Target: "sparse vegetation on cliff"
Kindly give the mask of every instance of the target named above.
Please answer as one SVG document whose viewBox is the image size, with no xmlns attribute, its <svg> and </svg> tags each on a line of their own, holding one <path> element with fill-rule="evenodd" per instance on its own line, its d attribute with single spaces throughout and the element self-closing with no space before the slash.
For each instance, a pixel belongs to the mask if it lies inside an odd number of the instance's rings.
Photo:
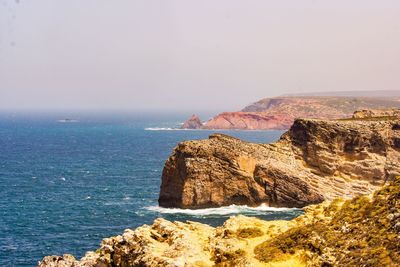
<svg viewBox="0 0 400 267">
<path fill-rule="evenodd" d="M 256 258 L 264 262 L 279 261 L 289 258 L 294 254 L 301 251 L 305 261 L 312 262 L 317 266 L 400 266 L 400 176 L 391 184 L 376 192 L 371 199 L 367 196 L 359 196 L 338 205 L 338 201 L 333 202 L 323 210 L 325 218 L 311 224 L 301 225 L 262 243 L 255 248 Z"/>
<path fill-rule="evenodd" d="M 203 224 L 191 222 L 184 223 L 178 222 L 173 223 L 162 219 L 157 219 L 152 226 L 142 226 L 133 231 L 127 230 L 120 236 L 104 239 L 100 248 L 95 252 L 89 252 L 79 262 L 70 255 L 45 257 L 39 267 L 60 266 L 152 266 L 276 266 L 400 266 L 400 176 L 392 182 L 370 196 L 359 196 L 350 200 L 338 199 L 306 208 L 305 214 L 291 221 L 265 221 L 255 218 L 240 216 L 232 217 L 220 227 L 214 228 Z"/>
<path fill-rule="evenodd" d="M 256 227 L 245 227 L 247 228 L 242 228 L 237 231 L 237 236 L 241 238 L 253 238 L 258 237 L 263 235 L 263 231 L 260 229 Z"/>
<path fill-rule="evenodd" d="M 338 121 L 391 121 L 400 119 L 396 116 L 381 116 L 377 117 L 373 117 L 357 118 L 351 117 L 353 118 L 346 118 L 338 119 Z"/>
</svg>

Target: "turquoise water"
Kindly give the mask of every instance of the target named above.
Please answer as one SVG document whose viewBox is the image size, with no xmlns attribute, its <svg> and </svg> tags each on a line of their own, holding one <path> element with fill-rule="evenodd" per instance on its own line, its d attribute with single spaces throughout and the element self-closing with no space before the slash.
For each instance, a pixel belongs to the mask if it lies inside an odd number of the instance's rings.
<svg viewBox="0 0 400 267">
<path fill-rule="evenodd" d="M 239 213 L 269 219 L 290 219 L 300 214 L 302 211 L 289 209 L 278 210 L 262 207 L 255 209 L 235 206 L 216 209 L 189 211 L 173 209 L 162 209 L 157 206 L 157 201 L 163 164 L 177 143 L 184 140 L 206 138 L 215 131 L 179 131 L 169 129 L 178 127 L 188 114 L 78 114 L 67 114 L 78 121 L 65 123 L 57 120 L 65 118 L 66 114 L 22 114 L 0 113 L 0 266 L 34 266 L 44 255 L 70 253 L 80 258 L 88 250 L 93 250 L 97 248 L 102 238 L 122 233 L 125 228 L 134 228 L 145 223 L 150 224 L 156 217 L 163 217 L 170 220 L 190 220 L 219 225 L 230 216 Z M 247 140 L 257 142 L 272 142 L 279 138 L 281 131 L 218 131 Z"/>
</svg>

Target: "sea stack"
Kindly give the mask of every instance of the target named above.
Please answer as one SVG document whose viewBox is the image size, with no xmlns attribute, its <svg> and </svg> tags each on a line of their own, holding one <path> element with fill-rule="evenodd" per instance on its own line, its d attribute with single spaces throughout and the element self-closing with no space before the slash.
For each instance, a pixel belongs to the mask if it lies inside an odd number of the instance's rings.
<svg viewBox="0 0 400 267">
<path fill-rule="evenodd" d="M 182 126 L 181 128 L 184 129 L 200 129 L 202 127 L 202 123 L 200 119 L 197 115 L 193 114 Z"/>
</svg>

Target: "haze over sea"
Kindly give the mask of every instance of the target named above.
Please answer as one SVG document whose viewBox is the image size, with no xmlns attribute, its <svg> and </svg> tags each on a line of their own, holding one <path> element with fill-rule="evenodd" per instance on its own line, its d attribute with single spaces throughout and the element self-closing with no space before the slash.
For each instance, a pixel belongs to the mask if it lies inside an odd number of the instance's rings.
<svg viewBox="0 0 400 267">
<path fill-rule="evenodd" d="M 0 119 L 0 266 L 33 266 L 45 255 L 69 253 L 81 258 L 86 250 L 96 250 L 102 238 L 120 234 L 127 228 L 134 228 L 144 224 L 151 224 L 156 217 L 163 217 L 170 220 L 188 220 L 204 222 L 215 226 L 221 224 L 231 215 L 242 214 L 269 219 L 290 219 L 300 214 L 301 210 L 291 209 L 277 209 L 265 207 L 253 208 L 234 206 L 212 209 L 194 210 L 164 209 L 157 206 L 158 195 L 163 164 L 178 142 L 185 140 L 206 138 L 215 131 L 197 130 L 170 130 L 179 127 L 189 114 L 120 113 L 116 114 L 72 113 L 60 113 L 51 115 L 44 113 L 22 113 L 2 112 Z M 268 143 L 278 139 L 283 131 L 219 131 L 248 141 Z"/>
</svg>

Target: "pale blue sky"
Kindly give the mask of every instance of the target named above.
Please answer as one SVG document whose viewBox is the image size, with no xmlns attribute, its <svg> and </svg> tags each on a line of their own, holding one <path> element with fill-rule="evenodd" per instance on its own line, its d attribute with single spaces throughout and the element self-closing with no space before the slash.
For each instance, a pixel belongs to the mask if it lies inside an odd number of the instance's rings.
<svg viewBox="0 0 400 267">
<path fill-rule="evenodd" d="M 282 94 L 315 91 L 364 90 L 400 90 L 400 1 L 344 0 L 327 1 L 313 0 L 240 1 L 230 0 L 175 1 L 161 0 L 126 1 L 84 0 L 0 0 L 0 109 L 11 108 L 51 108 L 158 109 L 200 109 L 237 110 L 249 103 L 264 97 Z"/>
</svg>

